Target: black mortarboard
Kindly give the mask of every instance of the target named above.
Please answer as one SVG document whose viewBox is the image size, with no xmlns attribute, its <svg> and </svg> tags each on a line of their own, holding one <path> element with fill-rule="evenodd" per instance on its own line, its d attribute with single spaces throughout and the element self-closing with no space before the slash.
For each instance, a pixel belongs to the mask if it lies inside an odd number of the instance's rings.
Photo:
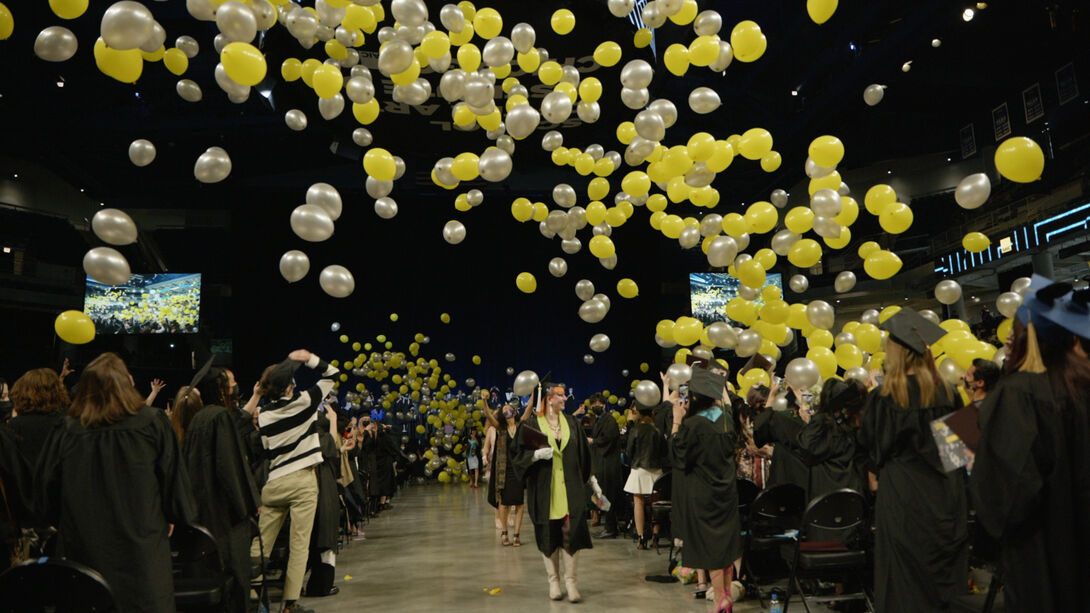
<svg viewBox="0 0 1090 613">
<path fill-rule="evenodd" d="M 722 398 L 726 382 L 726 378 L 711 371 L 703 368 L 692 368 L 692 376 L 688 384 L 690 393 L 718 400 Z"/>
<path fill-rule="evenodd" d="M 905 307 L 881 324 L 881 329 L 886 330 L 891 338 L 903 346 L 918 354 L 924 354 L 928 351 L 928 347 L 943 337 L 947 331 L 923 317 L 913 309 Z"/>
</svg>

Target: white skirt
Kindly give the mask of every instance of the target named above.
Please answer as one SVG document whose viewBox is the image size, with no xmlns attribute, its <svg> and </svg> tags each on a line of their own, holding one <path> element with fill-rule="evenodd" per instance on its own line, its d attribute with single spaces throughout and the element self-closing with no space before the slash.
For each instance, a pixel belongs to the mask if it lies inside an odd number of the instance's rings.
<svg viewBox="0 0 1090 613">
<path fill-rule="evenodd" d="M 662 469 L 657 469 L 653 470 L 641 468 L 632 469 L 624 487 L 624 491 L 631 494 L 642 495 L 649 495 L 653 493 L 653 488 L 655 483 L 663 474 Z"/>
<path fill-rule="evenodd" d="M 467 458 L 467 467 L 470 471 L 479 468 L 478 459 L 475 455 L 472 455 Z"/>
</svg>

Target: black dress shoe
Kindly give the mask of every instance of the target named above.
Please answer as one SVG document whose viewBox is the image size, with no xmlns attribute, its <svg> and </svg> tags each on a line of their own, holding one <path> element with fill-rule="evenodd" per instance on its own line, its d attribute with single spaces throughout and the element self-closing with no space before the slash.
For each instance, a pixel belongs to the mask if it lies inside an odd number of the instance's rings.
<svg viewBox="0 0 1090 613">
<path fill-rule="evenodd" d="M 618 534 L 616 531 L 605 530 L 595 535 L 595 538 L 604 539 L 617 538 Z"/>
<path fill-rule="evenodd" d="M 311 598 L 318 598 L 336 595 L 339 593 L 339 586 L 332 586 L 327 592 L 323 593 L 312 593 L 308 590 L 305 594 L 306 597 Z"/>
</svg>

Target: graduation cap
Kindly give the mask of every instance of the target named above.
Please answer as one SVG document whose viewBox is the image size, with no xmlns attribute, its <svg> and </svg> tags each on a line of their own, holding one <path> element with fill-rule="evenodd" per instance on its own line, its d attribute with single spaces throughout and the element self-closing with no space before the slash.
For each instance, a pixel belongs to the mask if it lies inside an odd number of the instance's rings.
<svg viewBox="0 0 1090 613">
<path fill-rule="evenodd" d="M 943 337 L 947 331 L 923 317 L 913 309 L 905 307 L 884 322 L 880 327 L 888 332 L 891 338 L 903 346 L 918 354 L 924 354 L 928 351 L 928 347 Z"/>
<path fill-rule="evenodd" d="M 1033 323 L 1041 331 L 1047 330 L 1051 325 L 1056 323 L 1047 314 L 1057 306 L 1057 299 L 1072 291 L 1072 286 L 1067 283 L 1056 283 L 1043 276 L 1034 274 L 1023 299 L 1022 305 L 1018 308 L 1017 317 L 1025 324 Z"/>
<path fill-rule="evenodd" d="M 1055 301 L 1053 308 L 1041 313 L 1041 317 L 1072 334 L 1083 338 L 1090 339 L 1090 296 L 1090 290 L 1079 290 L 1068 294 Z"/>
<path fill-rule="evenodd" d="M 692 368 L 692 378 L 688 382 L 690 393 L 718 400 L 722 398 L 726 383 L 726 378 L 711 371 L 703 368 Z"/>
<path fill-rule="evenodd" d="M 202 382 L 209 372 L 212 367 L 214 358 L 210 357 L 198 371 L 191 380 L 189 384 L 185 387 L 183 397 L 188 395 L 192 391 Z"/>
</svg>

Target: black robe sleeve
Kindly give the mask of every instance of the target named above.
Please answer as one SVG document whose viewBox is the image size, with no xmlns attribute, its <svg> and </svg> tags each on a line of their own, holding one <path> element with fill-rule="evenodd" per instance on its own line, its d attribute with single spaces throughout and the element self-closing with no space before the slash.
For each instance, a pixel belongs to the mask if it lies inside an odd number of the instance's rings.
<svg viewBox="0 0 1090 613">
<path fill-rule="evenodd" d="M 795 450 L 799 458 L 808 466 L 816 466 L 833 458 L 845 455 L 845 442 L 837 431 L 835 423 L 829 418 L 822 418 L 822 416 L 814 416 L 811 422 L 800 428 L 795 440 Z"/>
<path fill-rule="evenodd" d="M 182 460 L 179 443 L 172 425 L 164 412 L 157 412 L 155 419 L 156 423 L 155 432 L 159 440 L 160 454 L 156 460 L 156 473 L 161 487 L 162 507 L 165 516 L 170 523 L 187 525 L 195 523 L 197 515 L 197 509 L 185 464 Z"/>
<path fill-rule="evenodd" d="M 247 457 L 230 414 L 225 412 L 216 421 L 214 428 L 217 480 L 229 505 L 229 512 L 233 524 L 247 519 L 255 514 L 259 505 L 260 496 L 247 461 Z"/>
</svg>

